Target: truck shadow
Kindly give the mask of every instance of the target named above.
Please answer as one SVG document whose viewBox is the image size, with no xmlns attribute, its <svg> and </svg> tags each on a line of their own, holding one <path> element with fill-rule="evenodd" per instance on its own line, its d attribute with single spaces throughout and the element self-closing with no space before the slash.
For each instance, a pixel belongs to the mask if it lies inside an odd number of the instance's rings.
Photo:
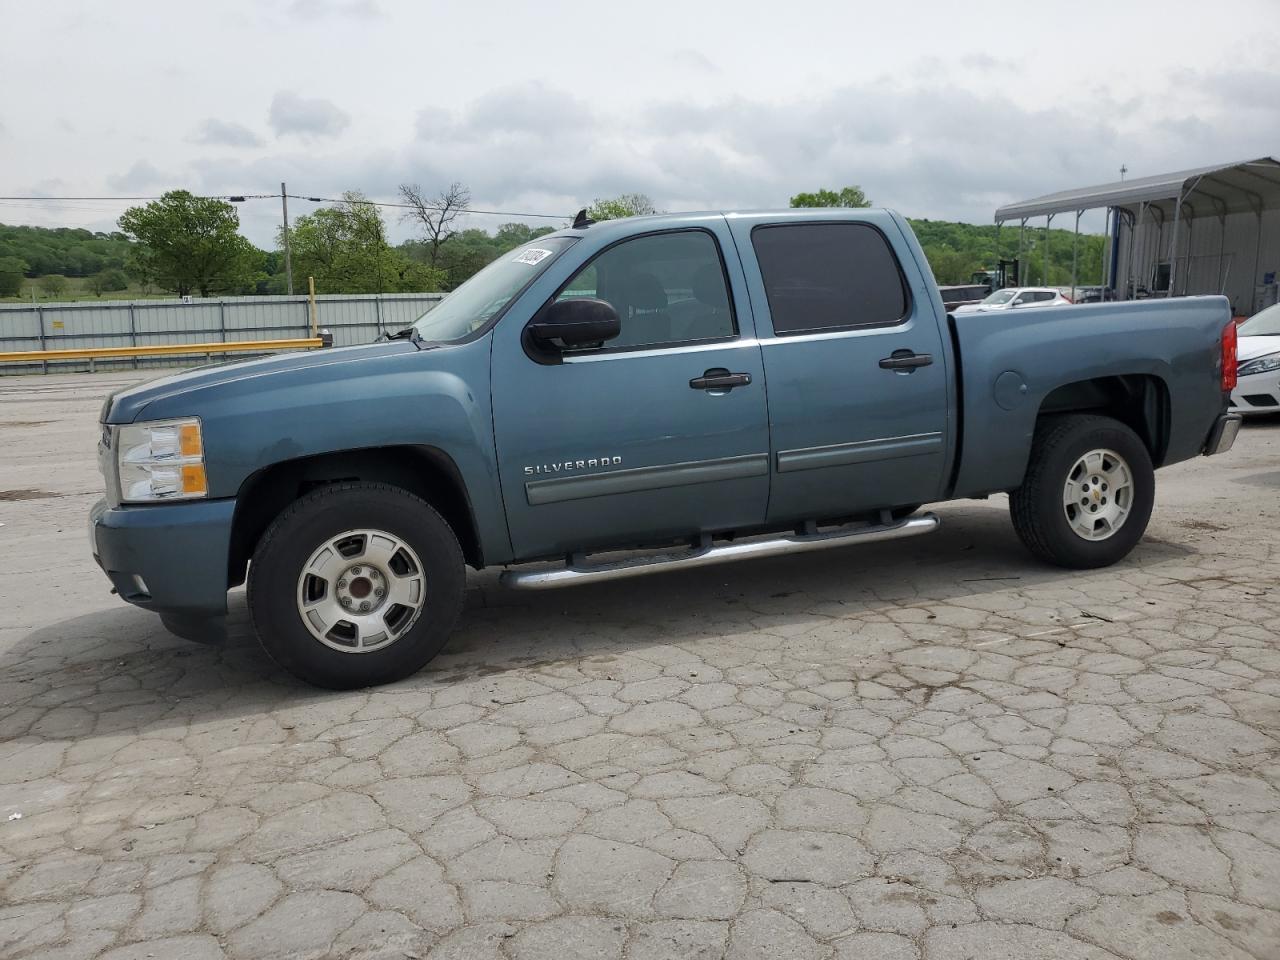
<svg viewBox="0 0 1280 960">
<path fill-rule="evenodd" d="M 938 533 L 908 540 L 727 565 L 544 592 L 515 592 L 499 588 L 495 571 L 471 575 L 462 622 L 446 650 L 417 675 L 381 691 L 421 693 L 507 672 L 552 670 L 567 676 L 580 666 L 636 650 L 722 638 L 766 628 L 781 637 L 838 617 L 856 644 L 857 621 L 905 604 L 941 603 L 1003 591 L 1066 583 L 1085 574 L 1043 566 L 1030 558 L 1013 536 L 1005 512 L 989 506 L 963 505 L 943 508 L 944 522 Z M 49 704 L 85 717 L 68 729 L 32 723 L 25 730 L 7 723 L 6 738 L 32 736 L 82 740 L 234 718 L 348 698 L 355 709 L 368 693 L 315 690 L 284 673 L 263 652 L 254 638 L 242 590 L 232 594 L 228 642 L 213 647 L 196 644 L 168 635 L 154 615 L 123 605 L 41 627 L 15 643 L 0 660 L 0 700 L 10 713 Z M 1149 537 L 1121 567 L 1156 572 L 1162 564 L 1180 564 L 1195 549 Z"/>
</svg>

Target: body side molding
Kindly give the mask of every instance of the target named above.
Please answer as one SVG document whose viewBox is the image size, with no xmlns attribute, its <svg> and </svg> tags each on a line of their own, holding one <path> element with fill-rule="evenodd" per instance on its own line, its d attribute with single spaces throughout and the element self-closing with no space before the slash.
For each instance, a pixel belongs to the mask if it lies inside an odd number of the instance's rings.
<svg viewBox="0 0 1280 960">
<path fill-rule="evenodd" d="M 777 455 L 777 472 L 786 472 L 934 454 L 943 451 L 943 435 L 940 431 L 906 436 L 892 437 L 781 451 Z"/>
<path fill-rule="evenodd" d="M 768 454 L 761 453 L 710 460 L 700 460 L 525 482 L 526 496 L 530 506 L 711 482 L 762 476 L 768 473 Z"/>
</svg>

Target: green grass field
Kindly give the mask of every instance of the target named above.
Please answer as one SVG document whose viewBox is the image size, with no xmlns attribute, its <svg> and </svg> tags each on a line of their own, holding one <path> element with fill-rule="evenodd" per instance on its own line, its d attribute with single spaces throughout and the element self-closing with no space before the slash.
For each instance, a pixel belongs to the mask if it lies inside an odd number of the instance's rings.
<svg viewBox="0 0 1280 960">
<path fill-rule="evenodd" d="M 67 289 L 55 297 L 50 297 L 40 287 L 38 280 L 27 280 L 19 297 L 0 297 L 0 304 L 32 303 L 33 299 L 36 304 L 62 302 L 152 299 L 177 299 L 177 294 L 159 290 L 153 287 L 145 288 L 132 282 L 125 290 L 104 292 L 101 296 L 95 295 L 87 286 L 88 278 L 67 278 Z"/>
</svg>

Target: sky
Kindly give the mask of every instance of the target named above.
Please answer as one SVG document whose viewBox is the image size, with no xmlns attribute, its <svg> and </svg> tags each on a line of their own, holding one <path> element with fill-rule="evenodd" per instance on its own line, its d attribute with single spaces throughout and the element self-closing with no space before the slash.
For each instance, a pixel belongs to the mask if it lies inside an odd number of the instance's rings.
<svg viewBox="0 0 1280 960">
<path fill-rule="evenodd" d="M 1000 204 L 1116 179 L 1123 164 L 1133 177 L 1280 153 L 1280 23 L 1274 0 L 1121 0 L 1045 3 L 822 0 L 646 0 L 642 3 L 565 0 L 454 2 L 383 0 L 43 0 L 0 0 L 0 197 L 133 197 L 181 187 L 203 194 L 291 193 L 331 198 L 354 188 L 375 199 L 394 200 L 399 183 L 416 183 L 432 194 L 456 180 L 470 188 L 474 209 L 567 216 L 596 198 L 641 191 L 661 210 L 780 208 L 799 191 L 859 184 L 874 203 L 912 216 L 988 223 Z M 0 222 L 110 229 L 128 201 L 0 201 Z M 258 245 L 273 245 L 280 203 L 258 199 L 240 205 L 242 231 Z M 522 217 L 473 215 L 466 225 L 490 228 Z M 412 227 L 387 210 L 392 237 L 408 238 Z M 290 200 L 292 217 L 318 205 Z"/>
</svg>

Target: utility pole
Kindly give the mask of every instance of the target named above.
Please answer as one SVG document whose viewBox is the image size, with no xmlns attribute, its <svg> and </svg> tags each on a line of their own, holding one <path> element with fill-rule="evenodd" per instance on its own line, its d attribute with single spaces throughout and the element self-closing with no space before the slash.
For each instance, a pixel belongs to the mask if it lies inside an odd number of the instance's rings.
<svg viewBox="0 0 1280 960">
<path fill-rule="evenodd" d="M 293 283 L 289 236 L 289 225 L 287 207 L 287 195 L 285 182 L 281 182 L 281 193 L 283 228 L 283 240 L 287 289 L 288 295 L 293 296 Z"/>
<path fill-rule="evenodd" d="M 1128 169 L 1126 165 L 1122 163 L 1120 170 L 1120 178 L 1123 182 L 1127 173 Z"/>
</svg>

